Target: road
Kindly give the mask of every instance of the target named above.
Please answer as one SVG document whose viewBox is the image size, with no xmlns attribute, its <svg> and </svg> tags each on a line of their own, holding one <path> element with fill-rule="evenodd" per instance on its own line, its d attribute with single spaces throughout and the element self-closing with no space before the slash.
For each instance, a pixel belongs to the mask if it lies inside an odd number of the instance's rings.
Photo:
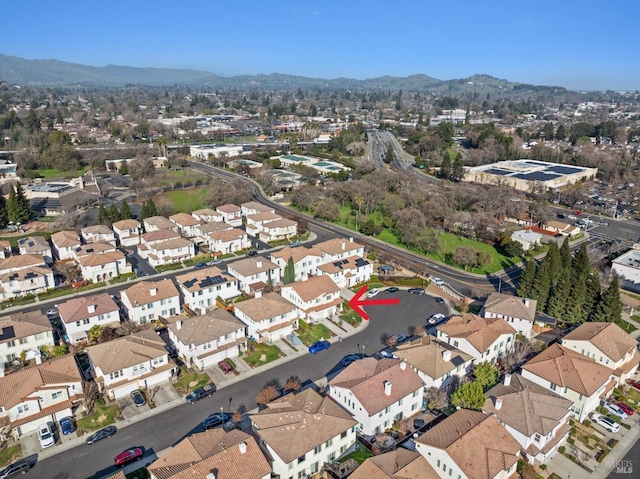
<svg viewBox="0 0 640 479">
<path fill-rule="evenodd" d="M 355 335 L 334 343 L 330 349 L 314 355 L 306 355 L 218 390 L 212 399 L 206 398 L 192 406 L 186 404 L 146 419 L 131 426 L 119 429 L 116 435 L 90 446 L 83 445 L 37 463 L 24 477 L 44 479 L 69 479 L 100 478 L 117 470 L 112 464 L 115 456 L 129 447 L 142 446 L 147 450 L 145 458 L 174 445 L 183 438 L 193 433 L 202 431 L 200 423 L 208 415 L 220 411 L 221 407 L 233 413 L 242 403 L 250 410 L 256 407 L 255 397 L 264 384 L 274 378 L 278 378 L 283 385 L 291 374 L 296 374 L 304 381 L 314 381 L 325 377 L 332 378 L 341 370 L 340 361 L 345 355 L 361 352 L 370 355 L 384 348 L 381 339 L 383 334 L 407 333 L 409 326 L 424 325 L 431 314 L 438 313 L 448 314 L 446 307 L 435 302 L 431 296 L 412 295 L 404 290 L 391 296 L 400 298 L 400 304 L 391 306 L 366 307 L 371 318 L 368 326 Z M 381 297 L 390 297 L 381 292 Z"/>
</svg>

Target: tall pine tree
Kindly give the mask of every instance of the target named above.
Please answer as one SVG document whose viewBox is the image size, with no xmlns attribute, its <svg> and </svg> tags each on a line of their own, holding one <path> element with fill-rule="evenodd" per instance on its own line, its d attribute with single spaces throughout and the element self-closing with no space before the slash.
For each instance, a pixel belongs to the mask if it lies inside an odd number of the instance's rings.
<svg viewBox="0 0 640 479">
<path fill-rule="evenodd" d="M 560 254 L 560 258 L 563 269 L 568 270 L 571 266 L 572 262 L 571 253 L 569 246 L 569 241 L 567 237 L 563 243 L 561 247 L 559 252 Z"/>
<path fill-rule="evenodd" d="M 569 299 L 570 287 L 569 271 L 565 271 L 553 288 L 552 293 L 548 301 L 547 310 L 546 309 L 547 314 L 560 320 L 564 320 L 565 315 Z"/>
<path fill-rule="evenodd" d="M 106 225 L 110 224 L 109 217 L 108 213 L 103 203 L 99 203 L 98 219 L 97 217 L 98 224 L 105 225 Z"/>
<path fill-rule="evenodd" d="M 128 203 L 123 199 L 121 202 L 120 214 L 119 215 L 120 220 L 128 219 L 132 219 L 133 215 L 130 208 Z"/>
<path fill-rule="evenodd" d="M 109 222 L 112 224 L 118 221 L 120 221 L 120 212 L 117 207 L 115 203 L 112 203 L 107 213 L 108 215 Z"/>
<path fill-rule="evenodd" d="M 141 220 L 155 216 L 160 215 L 154 201 L 150 198 L 143 202 L 141 213 Z"/>
<path fill-rule="evenodd" d="M 517 296 L 524 298 L 531 298 L 532 288 L 536 274 L 536 266 L 534 260 L 529 260 L 526 264 L 520 275 L 517 291 Z"/>
<path fill-rule="evenodd" d="M 4 227 L 6 226 L 8 222 L 8 218 L 6 201 L 3 195 L 0 194 L 0 227 Z"/>
<path fill-rule="evenodd" d="M 537 269 L 529 298 L 538 300 L 538 303 L 543 310 L 546 310 L 546 306 L 550 292 L 551 282 L 549 268 L 550 270 L 550 263 L 545 258 Z"/>
<path fill-rule="evenodd" d="M 618 276 L 614 274 L 611 282 L 607 288 L 600 297 L 600 301 L 596 305 L 592 317 L 593 321 L 611 322 L 615 322 L 620 320 L 622 312 L 622 304 L 620 299 L 619 286 L 619 281 Z"/>
<path fill-rule="evenodd" d="M 33 212 L 29 200 L 27 199 L 21 184 L 18 182 L 16 185 L 15 199 L 16 203 L 16 209 L 17 219 L 16 223 L 27 223 L 33 216 Z"/>
<path fill-rule="evenodd" d="M 284 269 L 284 273 L 283 282 L 285 284 L 289 284 L 295 282 L 295 267 L 293 258 L 290 256 Z"/>
</svg>

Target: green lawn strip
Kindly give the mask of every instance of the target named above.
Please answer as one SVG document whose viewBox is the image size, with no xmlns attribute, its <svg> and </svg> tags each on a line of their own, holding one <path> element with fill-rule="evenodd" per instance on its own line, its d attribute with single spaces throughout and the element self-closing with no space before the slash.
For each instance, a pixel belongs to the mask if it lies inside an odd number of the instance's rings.
<svg viewBox="0 0 640 479">
<path fill-rule="evenodd" d="M 180 263 L 171 263 L 173 264 L 159 265 L 154 268 L 158 273 L 162 273 L 168 271 L 173 271 L 182 269 L 184 266 Z"/>
<path fill-rule="evenodd" d="M 194 373 L 196 372 L 187 373 L 183 372 L 179 379 L 173 384 L 175 390 L 181 395 L 185 395 L 200 387 L 201 387 L 211 382 L 211 378 L 207 374 L 203 373 Z M 194 385 L 189 385 L 193 383 L 197 383 Z"/>
<path fill-rule="evenodd" d="M 357 327 L 361 322 L 362 320 L 361 316 L 356 313 L 352 310 L 349 309 L 349 311 L 344 311 L 340 316 L 341 319 L 349 324 L 353 327 Z"/>
<path fill-rule="evenodd" d="M 13 462 L 16 457 L 21 453 L 21 444 L 17 444 L 6 448 L 0 452 L 0 468 Z"/>
<path fill-rule="evenodd" d="M 353 459 L 361 465 L 367 458 L 374 456 L 369 450 L 364 447 L 360 445 L 359 449 L 355 451 L 341 459 L 341 462 L 344 463 L 348 459 Z"/>
<path fill-rule="evenodd" d="M 84 167 L 78 170 L 69 171 L 65 171 L 57 169 L 38 169 L 37 172 L 39 176 L 46 179 L 65 178 L 76 178 L 80 176 L 84 176 L 88 167 Z"/>
<path fill-rule="evenodd" d="M 299 322 L 300 326 L 296 333 L 296 334 L 303 343 L 308 346 L 320 340 L 326 340 L 333 336 L 332 331 L 322 324 L 310 324 L 300 320 Z"/>
<path fill-rule="evenodd" d="M 95 431 L 101 428 L 114 423 L 116 418 L 120 417 L 120 410 L 116 403 L 109 406 L 103 405 L 96 403 L 94 410 L 91 414 L 83 418 L 77 419 L 77 425 L 78 435 L 81 435 L 86 432 Z"/>
<path fill-rule="evenodd" d="M 637 330 L 637 329 L 634 325 L 629 322 L 622 319 L 618 319 L 617 321 L 614 321 L 617 325 L 627 333 L 631 333 Z"/>
<path fill-rule="evenodd" d="M 268 345 L 260 343 L 251 342 L 249 347 L 254 349 L 251 352 L 247 351 L 243 357 L 244 361 L 253 368 L 266 364 L 274 360 L 279 358 L 282 354 L 279 348 L 274 345 Z M 265 361 L 262 360 L 263 354 Z"/>
</svg>

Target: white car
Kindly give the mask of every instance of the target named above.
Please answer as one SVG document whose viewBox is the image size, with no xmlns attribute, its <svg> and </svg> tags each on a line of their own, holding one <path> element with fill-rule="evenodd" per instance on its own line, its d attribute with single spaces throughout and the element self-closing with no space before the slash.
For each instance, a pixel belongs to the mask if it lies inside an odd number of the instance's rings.
<svg viewBox="0 0 640 479">
<path fill-rule="evenodd" d="M 380 291 L 378 288 L 374 288 L 372 289 L 367 291 L 366 296 L 368 298 L 372 298 L 376 296 Z"/>
<path fill-rule="evenodd" d="M 446 317 L 444 314 L 440 313 L 436 313 L 431 316 L 428 320 L 428 324 L 433 325 L 435 325 L 443 321 Z"/>
<path fill-rule="evenodd" d="M 49 424 L 45 423 L 38 426 L 38 433 L 41 446 L 43 449 L 51 446 L 55 444 L 55 438 L 49 425 Z"/>
<path fill-rule="evenodd" d="M 605 408 L 612 414 L 619 417 L 623 420 L 627 419 L 628 415 L 618 406 L 614 404 L 607 402 L 603 402 L 602 405 Z"/>
<path fill-rule="evenodd" d="M 609 418 L 598 413 L 593 413 L 591 417 L 592 421 L 597 424 L 603 427 L 610 432 L 616 433 L 620 430 L 620 425 Z"/>
<path fill-rule="evenodd" d="M 446 284 L 445 283 L 442 279 L 437 277 L 433 277 L 432 279 L 431 277 L 431 282 L 434 284 L 438 286 L 442 286 Z"/>
</svg>

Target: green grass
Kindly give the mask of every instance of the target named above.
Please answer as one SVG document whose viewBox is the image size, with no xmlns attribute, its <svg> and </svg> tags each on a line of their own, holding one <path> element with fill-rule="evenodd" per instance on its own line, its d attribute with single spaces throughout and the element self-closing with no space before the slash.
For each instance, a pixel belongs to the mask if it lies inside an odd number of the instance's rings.
<svg viewBox="0 0 640 479">
<path fill-rule="evenodd" d="M 102 405 L 96 403 L 94 410 L 91 414 L 83 418 L 77 419 L 77 426 L 78 434 L 81 435 L 85 432 L 94 431 L 106 426 L 114 423 L 116 419 L 120 417 L 120 411 L 116 403 L 110 406 Z"/>
<path fill-rule="evenodd" d="M 14 459 L 17 455 L 21 453 L 21 444 L 17 444 L 6 448 L 0 452 L 0 466 L 4 466 L 10 464 Z"/>
<path fill-rule="evenodd" d="M 52 234 L 48 232 L 38 231 L 34 231 L 34 232 L 27 234 L 16 236 L 0 237 L 0 240 L 9 241 L 12 247 L 17 247 L 19 240 L 27 237 L 38 236 L 43 236 L 47 240 L 49 240 Z"/>
<path fill-rule="evenodd" d="M 203 373 L 197 373 L 193 372 L 189 373 L 183 373 L 179 378 L 173 385 L 175 390 L 181 395 L 185 395 L 200 387 L 201 387 L 211 382 L 211 378 L 207 374 Z M 194 382 L 197 384 L 191 386 L 189 385 Z"/>
<path fill-rule="evenodd" d="M 170 200 L 174 206 L 175 211 L 190 213 L 195 210 L 201 209 L 205 207 L 204 199 L 209 188 L 198 187 L 200 188 L 181 190 L 173 190 L 162 195 Z"/>
<path fill-rule="evenodd" d="M 252 352 L 245 352 L 243 359 L 253 368 L 266 364 L 281 357 L 282 353 L 278 347 L 274 345 L 270 345 L 252 342 L 251 344 L 254 349 Z M 263 353 L 265 356 L 265 361 L 261 360 Z"/>
<path fill-rule="evenodd" d="M 179 270 L 183 268 L 184 267 L 181 263 L 177 262 L 179 263 L 172 263 L 163 265 L 159 265 L 153 268 L 159 273 L 163 273 L 162 272 Z"/>
<path fill-rule="evenodd" d="M 360 464 L 361 464 L 368 458 L 374 455 L 367 449 L 361 445 L 360 445 L 359 449 L 348 455 L 343 458 L 340 462 L 344 462 L 348 459 L 353 459 Z"/>
<path fill-rule="evenodd" d="M 362 321 L 362 317 L 356 313 L 352 310 L 348 310 L 350 311 L 345 311 L 340 317 L 341 319 L 349 324 L 354 327 L 357 327 Z"/>
<path fill-rule="evenodd" d="M 622 319 L 615 321 L 615 325 L 616 324 L 627 333 L 631 333 L 637 330 L 637 329 L 634 325 L 629 322 Z"/>
<path fill-rule="evenodd" d="M 334 335 L 332 333 L 328 328 L 322 324 L 309 324 L 304 321 L 300 320 L 299 323 L 299 328 L 296 332 L 296 334 L 303 343 L 308 346 L 322 339 L 326 340 Z"/>
<path fill-rule="evenodd" d="M 84 175 L 88 167 L 84 167 L 78 170 L 66 171 L 55 169 L 41 169 L 37 170 L 39 175 L 45 179 L 68 178 L 76 178 Z"/>
</svg>

